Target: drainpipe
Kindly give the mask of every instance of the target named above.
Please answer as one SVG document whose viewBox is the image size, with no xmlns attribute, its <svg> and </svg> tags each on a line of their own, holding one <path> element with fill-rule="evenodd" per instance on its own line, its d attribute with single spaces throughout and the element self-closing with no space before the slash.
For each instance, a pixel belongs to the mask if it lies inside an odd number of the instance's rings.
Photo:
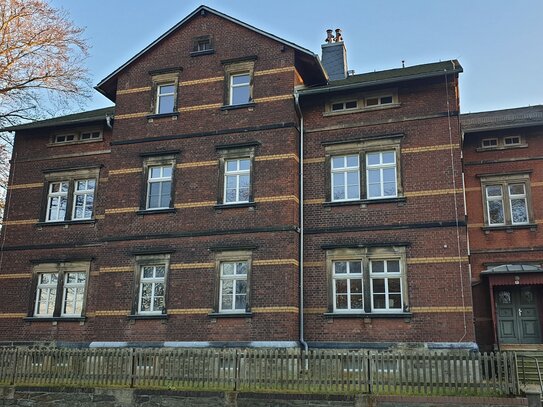
<svg viewBox="0 0 543 407">
<path fill-rule="evenodd" d="M 300 119 L 300 131 L 299 148 L 299 174 L 300 178 L 299 185 L 299 258 L 299 341 L 307 356 L 308 345 L 304 338 L 304 204 L 304 168 L 303 164 L 304 150 L 304 121 L 303 114 L 300 107 L 299 100 L 299 93 L 295 89 L 294 94 L 295 106 Z M 306 371 L 308 362 L 306 357 L 305 362 Z"/>
</svg>

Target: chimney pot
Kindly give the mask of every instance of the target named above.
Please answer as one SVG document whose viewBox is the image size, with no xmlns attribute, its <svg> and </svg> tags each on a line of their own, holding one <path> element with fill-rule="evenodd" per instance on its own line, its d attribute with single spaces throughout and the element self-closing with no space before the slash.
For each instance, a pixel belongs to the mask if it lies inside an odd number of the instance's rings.
<svg viewBox="0 0 543 407">
<path fill-rule="evenodd" d="M 335 41 L 338 42 L 342 42 L 343 40 L 342 34 L 341 32 L 341 28 L 340 30 L 339 28 L 335 30 L 336 34 Z"/>
<path fill-rule="evenodd" d="M 326 37 L 325 42 L 330 43 L 336 42 L 335 41 L 333 34 L 333 30 L 331 29 L 327 29 L 326 31 L 327 35 L 327 39 Z"/>
</svg>

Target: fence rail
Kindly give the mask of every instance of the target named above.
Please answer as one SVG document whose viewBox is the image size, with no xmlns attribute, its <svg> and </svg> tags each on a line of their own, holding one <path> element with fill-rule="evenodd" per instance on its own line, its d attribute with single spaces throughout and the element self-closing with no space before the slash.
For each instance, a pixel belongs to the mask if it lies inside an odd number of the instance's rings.
<svg viewBox="0 0 543 407">
<path fill-rule="evenodd" d="M 171 349 L 58 349 L 0 348 L 0 385 L 28 385 L 149 388 L 182 390 L 321 393 L 334 394 L 363 393 L 396 394 L 474 395 L 503 395 L 518 394 L 515 354 L 511 353 L 482 353 L 454 351 L 427 351 L 423 352 L 322 350 L 314 348 L 306 353 L 295 349 Z"/>
</svg>

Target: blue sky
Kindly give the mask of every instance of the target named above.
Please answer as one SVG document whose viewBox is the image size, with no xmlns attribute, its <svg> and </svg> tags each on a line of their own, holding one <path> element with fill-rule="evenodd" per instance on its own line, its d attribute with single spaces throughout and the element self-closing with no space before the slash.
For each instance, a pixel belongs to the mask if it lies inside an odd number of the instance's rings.
<svg viewBox="0 0 543 407">
<path fill-rule="evenodd" d="M 86 27 L 85 36 L 92 48 L 87 64 L 91 72 L 93 85 L 97 83 L 199 6 L 203 4 L 311 50 L 319 54 L 327 28 L 342 28 L 348 55 L 348 65 L 358 73 L 400 67 L 402 60 L 411 65 L 458 58 L 464 68 L 461 78 L 461 108 L 463 113 L 539 104 L 543 104 L 543 84 L 542 78 L 543 56 L 543 0 L 454 0 L 344 0 L 340 1 L 304 0 L 209 0 L 205 2 L 190 0 L 48 0 L 52 5 L 67 10 L 76 25 Z M 86 108 L 93 109 L 111 105 L 107 99 L 97 92 Z"/>
</svg>

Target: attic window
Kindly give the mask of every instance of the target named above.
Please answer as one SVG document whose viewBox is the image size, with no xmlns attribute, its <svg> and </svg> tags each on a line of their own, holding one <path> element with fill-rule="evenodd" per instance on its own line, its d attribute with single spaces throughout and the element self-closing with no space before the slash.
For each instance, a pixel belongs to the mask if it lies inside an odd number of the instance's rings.
<svg viewBox="0 0 543 407">
<path fill-rule="evenodd" d="M 481 143 L 481 146 L 484 148 L 488 148 L 497 147 L 498 145 L 498 139 L 496 138 L 491 138 L 487 139 L 483 139 Z"/>
<path fill-rule="evenodd" d="M 357 100 L 353 100 L 351 101 L 332 103 L 331 108 L 332 111 L 339 111 L 351 109 L 356 109 L 358 106 L 358 102 Z"/>
<path fill-rule="evenodd" d="M 193 40 L 193 44 L 192 49 L 191 56 L 204 55 L 209 54 L 214 52 L 213 48 L 212 39 L 210 35 L 205 36 L 195 37 Z"/>
<path fill-rule="evenodd" d="M 102 132 L 98 130 L 86 130 L 70 133 L 60 134 L 54 135 L 52 143 L 56 145 L 57 144 L 68 144 L 82 142 L 98 141 L 102 139 Z"/>
<path fill-rule="evenodd" d="M 393 102 L 393 96 L 391 95 L 384 95 L 386 96 L 381 96 L 371 97 L 366 99 L 366 105 L 367 107 L 383 105 L 388 104 L 392 104 Z"/>
<path fill-rule="evenodd" d="M 63 143 L 75 141 L 76 135 L 74 134 L 65 134 L 61 135 L 56 135 L 54 141 L 56 143 Z"/>
<path fill-rule="evenodd" d="M 506 146 L 517 145 L 521 144 L 521 138 L 518 136 L 511 136 L 509 137 L 505 137 L 504 140 L 504 145 Z"/>
</svg>

